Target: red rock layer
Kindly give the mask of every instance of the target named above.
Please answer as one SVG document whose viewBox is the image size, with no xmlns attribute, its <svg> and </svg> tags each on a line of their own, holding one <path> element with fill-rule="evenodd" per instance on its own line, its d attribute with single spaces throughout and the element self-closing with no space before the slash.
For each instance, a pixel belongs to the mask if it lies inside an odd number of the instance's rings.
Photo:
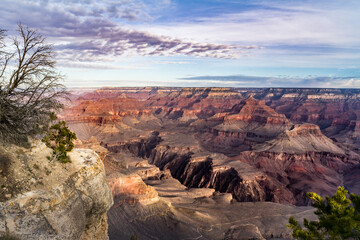
<svg viewBox="0 0 360 240">
<path fill-rule="evenodd" d="M 231 114 L 227 115 L 224 120 L 224 124 L 230 124 L 237 121 L 242 121 L 246 123 L 252 123 L 254 122 L 262 124 L 274 124 L 285 125 L 290 123 L 286 118 L 284 114 L 280 114 L 276 113 L 273 109 L 264 104 L 265 102 L 257 100 L 251 97 L 242 101 L 238 104 L 233 106 Z"/>
<path fill-rule="evenodd" d="M 115 98 L 108 98 L 104 99 L 83 101 L 76 106 L 71 107 L 66 109 L 62 112 L 60 116 L 70 123 L 78 122 L 89 123 L 104 124 L 109 123 L 120 122 L 122 118 L 127 116 L 136 117 L 150 115 L 152 114 L 150 110 L 145 107 L 143 102 L 136 100 L 138 99 L 123 97 L 119 97 Z"/>
</svg>

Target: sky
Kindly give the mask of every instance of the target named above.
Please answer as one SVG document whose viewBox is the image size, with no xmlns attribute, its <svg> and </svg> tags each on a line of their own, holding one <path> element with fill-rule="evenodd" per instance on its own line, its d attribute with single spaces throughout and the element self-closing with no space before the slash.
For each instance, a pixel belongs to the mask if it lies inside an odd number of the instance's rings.
<svg viewBox="0 0 360 240">
<path fill-rule="evenodd" d="M 56 54 L 58 71 L 65 75 L 65 85 L 69 87 L 138 86 L 217 87 L 311 87 L 360 88 L 360 1 L 354 0 L 171 0 L 0 0 L 0 28 L 8 30 L 7 35 L 12 38 L 19 22 L 38 31 L 52 44 Z"/>
</svg>

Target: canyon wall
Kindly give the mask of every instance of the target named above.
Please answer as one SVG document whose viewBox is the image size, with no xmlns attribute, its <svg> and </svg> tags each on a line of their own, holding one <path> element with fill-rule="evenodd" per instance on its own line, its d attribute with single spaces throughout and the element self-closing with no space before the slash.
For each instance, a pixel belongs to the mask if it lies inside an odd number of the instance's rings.
<svg viewBox="0 0 360 240">
<path fill-rule="evenodd" d="M 322 196 L 333 195 L 338 186 L 343 186 L 355 193 L 360 193 L 358 178 L 360 172 L 358 135 L 360 126 L 357 122 L 359 94 L 356 90 L 320 89 L 257 89 L 211 88 L 103 88 L 78 98 L 60 117 L 68 121 L 70 127 L 88 147 L 108 152 L 103 155 L 108 181 L 114 196 L 114 205 L 109 212 L 109 232 L 111 239 L 127 239 L 135 234 L 142 238 L 176 239 L 189 238 L 231 239 L 266 238 L 275 237 L 286 238 L 291 236 L 285 226 L 289 215 L 297 213 L 295 217 L 301 220 L 301 216 L 314 217 L 305 194 L 310 191 L 318 193 Z M 267 207 L 273 207 L 272 212 L 267 212 Z M 267 218 L 271 215 L 276 221 Z"/>
</svg>

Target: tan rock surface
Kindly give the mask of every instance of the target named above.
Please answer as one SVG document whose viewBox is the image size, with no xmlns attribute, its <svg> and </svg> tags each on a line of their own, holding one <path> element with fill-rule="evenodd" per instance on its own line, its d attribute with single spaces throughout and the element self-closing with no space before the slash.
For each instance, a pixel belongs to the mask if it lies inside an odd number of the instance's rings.
<svg viewBox="0 0 360 240">
<path fill-rule="evenodd" d="M 71 163 L 64 164 L 54 161 L 50 161 L 46 158 L 52 152 L 42 143 L 35 141 L 30 149 L 26 149 L 13 146 L 2 147 L 3 152 L 8 155 L 9 162 L 6 180 L 2 179 L 2 184 L 11 190 L 11 197 L 2 198 L 0 204 L 0 235 L 9 234 L 22 239 L 84 239 L 108 239 L 107 230 L 106 213 L 113 202 L 111 193 L 105 177 L 104 167 L 98 155 L 90 149 L 75 149 L 69 153 Z"/>
</svg>

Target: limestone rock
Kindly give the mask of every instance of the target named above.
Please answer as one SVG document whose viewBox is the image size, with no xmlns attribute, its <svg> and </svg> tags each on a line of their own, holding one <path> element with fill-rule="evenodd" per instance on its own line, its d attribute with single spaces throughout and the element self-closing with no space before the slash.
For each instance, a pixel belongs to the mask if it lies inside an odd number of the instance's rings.
<svg viewBox="0 0 360 240">
<path fill-rule="evenodd" d="M 11 199 L 1 198 L 0 207 L 0 236 L 7 234 L 23 239 L 45 239 L 108 239 L 107 232 L 107 220 L 106 213 L 113 203 L 111 192 L 107 183 L 103 164 L 99 157 L 94 151 L 87 149 L 74 149 L 69 155 L 71 163 L 63 164 L 55 161 L 51 162 L 46 157 L 51 152 L 41 143 L 36 141 L 30 150 L 12 146 L 8 146 L 2 149 L 7 154 L 10 161 L 8 168 L 8 177 L 11 181 L 3 182 L 3 185 L 7 184 L 9 189 L 18 183 L 24 183 L 21 189 L 14 191 Z M 20 157 L 14 153 L 21 153 Z"/>
</svg>

